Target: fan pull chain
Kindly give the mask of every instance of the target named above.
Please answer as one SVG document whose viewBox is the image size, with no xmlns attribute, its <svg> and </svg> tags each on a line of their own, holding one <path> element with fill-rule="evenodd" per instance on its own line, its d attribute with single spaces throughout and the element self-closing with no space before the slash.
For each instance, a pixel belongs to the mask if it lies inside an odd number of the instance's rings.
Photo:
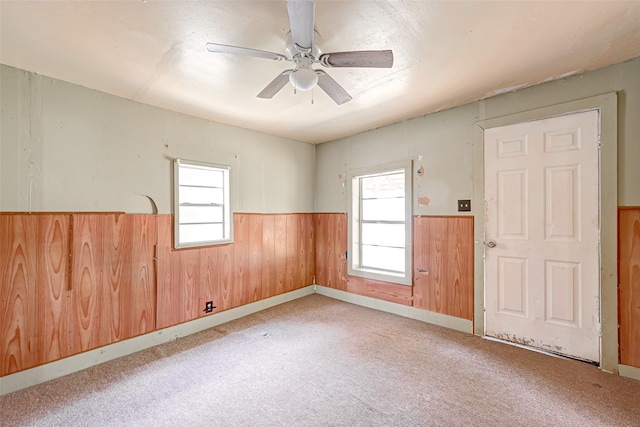
<svg viewBox="0 0 640 427">
<path fill-rule="evenodd" d="M 313 106 L 314 102 L 314 88 L 312 88 L 311 91 L 311 103 Z"/>
</svg>

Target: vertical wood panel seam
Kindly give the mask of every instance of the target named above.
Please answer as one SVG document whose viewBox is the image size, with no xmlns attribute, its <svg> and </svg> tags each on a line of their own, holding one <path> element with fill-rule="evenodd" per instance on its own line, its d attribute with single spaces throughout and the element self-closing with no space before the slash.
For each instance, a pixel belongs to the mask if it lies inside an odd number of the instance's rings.
<svg viewBox="0 0 640 427">
<path fill-rule="evenodd" d="M 69 223 L 69 247 L 68 272 L 67 270 L 68 276 L 68 282 L 67 291 L 71 291 L 73 287 L 73 279 L 72 275 L 74 258 L 73 259 L 74 247 L 74 237 L 73 232 L 75 215 L 71 213 Z"/>
</svg>

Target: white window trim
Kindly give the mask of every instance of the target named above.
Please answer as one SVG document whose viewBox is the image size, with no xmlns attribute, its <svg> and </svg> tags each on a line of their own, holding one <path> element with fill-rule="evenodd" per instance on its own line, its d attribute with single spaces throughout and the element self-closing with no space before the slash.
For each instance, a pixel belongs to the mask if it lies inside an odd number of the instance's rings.
<svg viewBox="0 0 640 427">
<path fill-rule="evenodd" d="M 185 248 L 189 248 L 227 244 L 233 243 L 234 230 L 233 229 L 233 213 L 230 192 L 230 182 L 231 170 L 230 166 L 218 164 L 178 159 L 174 159 L 174 174 L 173 178 L 174 186 L 173 198 L 174 210 L 174 248 L 178 249 Z M 185 243 L 181 243 L 180 236 L 180 219 L 179 190 L 180 186 L 179 177 L 179 169 L 181 164 L 199 166 L 220 169 L 226 171 L 224 175 L 225 179 L 224 187 L 226 190 L 224 193 L 224 204 L 223 213 L 224 217 L 223 221 L 228 226 L 227 231 L 228 235 L 224 238 L 210 241 L 205 241 Z"/>
<path fill-rule="evenodd" d="M 403 161 L 349 171 L 347 174 L 347 202 L 348 242 L 347 263 L 349 275 L 369 279 L 412 286 L 412 203 L 413 199 L 412 190 L 413 181 L 412 176 L 412 161 Z M 353 236 L 354 228 L 359 226 L 359 221 L 356 215 L 358 208 L 354 213 L 354 203 L 359 203 L 359 198 L 354 199 L 353 188 L 354 179 L 362 176 L 379 174 L 401 169 L 404 169 L 405 179 L 405 270 L 404 275 L 389 273 L 384 273 L 374 270 L 363 269 L 353 265 L 354 257 L 351 255 L 355 253 Z"/>
</svg>

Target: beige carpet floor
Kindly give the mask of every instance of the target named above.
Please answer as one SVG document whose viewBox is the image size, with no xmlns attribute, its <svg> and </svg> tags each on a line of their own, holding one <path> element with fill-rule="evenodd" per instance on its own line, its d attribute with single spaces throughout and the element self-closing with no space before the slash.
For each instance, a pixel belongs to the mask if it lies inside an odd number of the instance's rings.
<svg viewBox="0 0 640 427">
<path fill-rule="evenodd" d="M 554 357 L 316 295 L 311 295 L 161 346 L 155 347 L 52 381 L 0 397 L 0 426 L 432 426 L 640 426 L 640 382 L 603 372 L 588 364 Z"/>
</svg>

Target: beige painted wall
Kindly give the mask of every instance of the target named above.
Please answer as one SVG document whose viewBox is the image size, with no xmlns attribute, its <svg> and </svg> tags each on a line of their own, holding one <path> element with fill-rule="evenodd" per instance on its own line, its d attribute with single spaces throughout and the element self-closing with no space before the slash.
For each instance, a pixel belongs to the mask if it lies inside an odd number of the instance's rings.
<svg viewBox="0 0 640 427">
<path fill-rule="evenodd" d="M 310 145 L 201 119 L 145 105 L 6 66 L 0 66 L 1 113 L 0 132 L 0 211 L 87 211 L 122 210 L 128 212 L 150 212 L 150 204 L 141 194 L 149 195 L 155 200 L 161 213 L 171 213 L 171 159 L 177 157 L 230 164 L 234 172 L 234 209 L 245 212 L 306 212 L 314 210 L 321 212 L 344 212 L 346 207 L 345 177 L 347 170 L 400 160 L 413 159 L 415 170 L 424 167 L 424 176 L 414 175 L 414 214 L 456 214 L 456 199 L 474 199 L 474 174 L 473 143 L 475 122 L 615 91 L 618 95 L 618 204 L 627 206 L 640 204 L 640 123 L 640 58 L 631 61 L 437 113 L 416 118 L 315 147 Z M 428 197 L 428 205 L 418 203 L 418 197 Z M 472 214 L 479 208 L 473 204 Z"/>
<path fill-rule="evenodd" d="M 160 213 L 172 213 L 172 159 L 177 158 L 227 164 L 232 166 L 232 203 L 236 211 L 267 213 L 312 212 L 315 171 L 315 146 L 201 119 L 149 106 L 39 75 L 0 65 L 1 126 L 0 131 L 0 211 L 124 211 L 130 213 L 151 213 L 151 204 L 142 194 L 154 198 Z"/>
<path fill-rule="evenodd" d="M 414 171 L 424 166 L 424 176 L 414 174 L 414 215 L 444 215 L 457 214 L 457 199 L 474 199 L 474 165 L 482 164 L 473 159 L 474 123 L 481 121 L 612 92 L 618 92 L 618 204 L 624 206 L 640 205 L 640 75 L 640 58 L 598 70 L 502 95 L 460 107 L 413 119 L 321 145 L 317 149 L 317 176 L 315 208 L 316 212 L 346 212 L 346 190 L 344 178 L 348 170 L 406 159 L 414 160 Z M 429 204 L 420 206 L 418 197 L 429 197 Z M 472 205 L 472 215 L 483 207 Z"/>
<path fill-rule="evenodd" d="M 474 333 L 483 335 L 484 292 L 483 235 L 484 213 L 483 192 L 482 126 L 519 117 L 523 120 L 537 119 L 584 109 L 602 107 L 601 197 L 600 318 L 602 330 L 600 368 L 618 373 L 617 308 L 616 246 L 617 240 L 617 206 L 640 206 L 640 119 L 640 58 L 628 62 L 481 101 L 396 124 L 318 146 L 315 212 L 345 212 L 347 196 L 344 175 L 351 169 L 410 159 L 414 162 L 414 193 L 413 213 L 419 215 L 457 215 L 457 199 L 472 199 L 471 214 L 475 217 L 474 304 Z M 422 197 L 428 198 L 428 204 L 417 202 Z M 421 167 L 425 170 L 421 177 L 416 173 Z M 617 130 L 615 121 L 617 109 Z"/>
</svg>

